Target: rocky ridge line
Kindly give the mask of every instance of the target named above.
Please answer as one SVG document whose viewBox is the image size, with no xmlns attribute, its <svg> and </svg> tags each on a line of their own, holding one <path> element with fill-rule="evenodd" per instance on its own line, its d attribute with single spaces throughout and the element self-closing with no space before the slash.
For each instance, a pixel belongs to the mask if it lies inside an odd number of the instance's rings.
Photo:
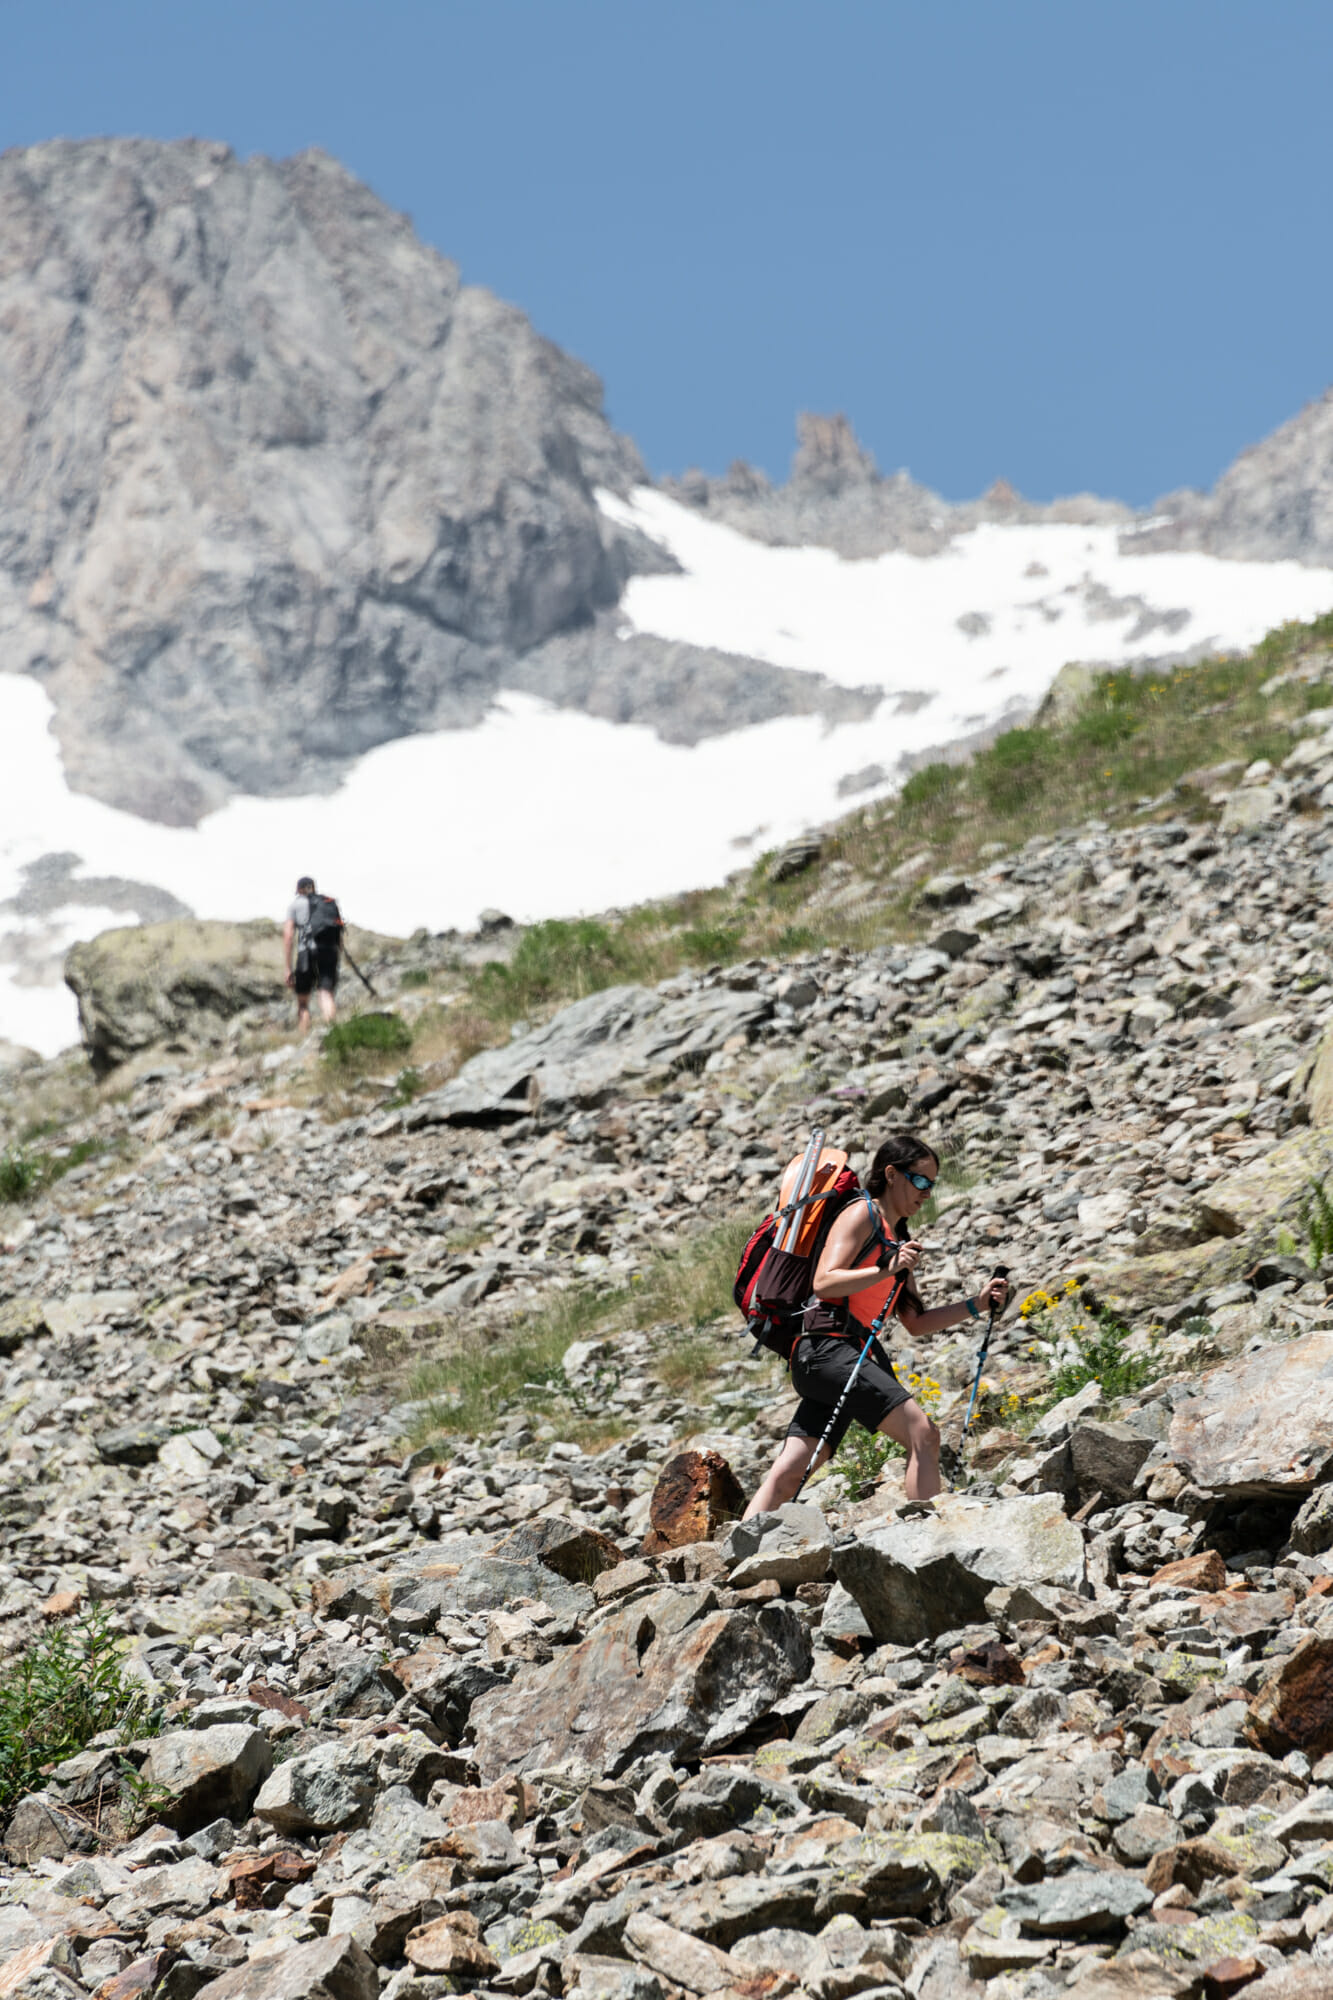
<svg viewBox="0 0 1333 2000">
<path fill-rule="evenodd" d="M 473 286 L 337 162 L 315 150 L 278 163 L 206 141 L 61 140 L 4 154 L 0 168 L 0 669 L 37 675 L 56 706 L 55 727 L 72 787 L 154 820 L 188 825 L 235 794 L 323 791 L 363 752 L 405 733 L 478 724 L 503 687 L 662 729 L 676 743 L 788 712 L 866 713 L 866 704 L 823 680 L 712 652 L 617 634 L 605 616 L 632 572 L 674 566 L 666 552 L 606 520 L 595 491 L 625 492 L 648 477 L 632 444 L 609 428 L 593 372 L 539 336 L 521 312 Z"/>
</svg>

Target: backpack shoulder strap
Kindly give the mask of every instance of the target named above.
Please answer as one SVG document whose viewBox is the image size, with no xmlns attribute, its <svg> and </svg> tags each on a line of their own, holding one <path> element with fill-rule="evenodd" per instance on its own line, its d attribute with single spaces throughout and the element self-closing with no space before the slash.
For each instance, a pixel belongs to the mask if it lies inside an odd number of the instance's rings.
<svg viewBox="0 0 1333 2000">
<path fill-rule="evenodd" d="M 882 1250 L 890 1247 L 889 1239 L 885 1236 L 880 1215 L 873 1198 L 866 1190 L 862 1189 L 861 1194 L 867 1206 L 872 1232 L 863 1245 L 859 1256 L 863 1256 L 873 1243 L 878 1243 Z"/>
</svg>

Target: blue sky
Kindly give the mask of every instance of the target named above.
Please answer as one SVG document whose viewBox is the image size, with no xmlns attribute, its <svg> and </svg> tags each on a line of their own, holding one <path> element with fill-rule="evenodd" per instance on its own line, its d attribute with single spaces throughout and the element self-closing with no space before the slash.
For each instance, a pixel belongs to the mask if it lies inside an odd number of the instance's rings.
<svg viewBox="0 0 1333 2000">
<path fill-rule="evenodd" d="M 783 477 L 799 409 L 844 410 L 886 471 L 902 467 L 956 499 L 1002 475 L 1038 499 L 1085 487 L 1142 504 L 1175 485 L 1210 483 L 1231 458 L 1332 383 L 1333 9 L 1325 0 L 1119 0 L 922 0 L 706 0 L 262 0 L 0 0 L 0 145 L 105 132 L 208 136 L 278 156 L 315 143 L 336 154 L 477 282 L 492 286 L 603 375 L 611 417 L 635 437 L 655 473 L 746 458 Z"/>
</svg>

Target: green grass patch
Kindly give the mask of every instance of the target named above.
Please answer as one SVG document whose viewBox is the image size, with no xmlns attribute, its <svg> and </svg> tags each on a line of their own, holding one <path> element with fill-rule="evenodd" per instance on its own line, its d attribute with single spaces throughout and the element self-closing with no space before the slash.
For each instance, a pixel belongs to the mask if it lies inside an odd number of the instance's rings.
<svg viewBox="0 0 1333 2000">
<path fill-rule="evenodd" d="M 0 1203 L 15 1204 L 31 1198 L 55 1184 L 70 1172 L 106 1151 L 104 1141 L 89 1139 L 53 1152 L 39 1152 L 20 1147 L 11 1148 L 0 1155 Z"/>
<path fill-rule="evenodd" d="M 414 1399 L 431 1399 L 429 1408 L 418 1415 L 409 1432 L 409 1441 L 418 1448 L 448 1434 L 474 1435 L 490 1430 L 499 1415 L 515 1403 L 540 1409 L 560 1378 L 562 1355 L 574 1341 L 588 1337 L 625 1303 L 627 1294 L 579 1287 L 555 1295 L 541 1311 L 520 1322 L 513 1331 L 491 1341 L 467 1335 L 449 1357 L 420 1365 L 410 1379 L 409 1392 Z"/>
<path fill-rule="evenodd" d="M 905 1448 L 884 1434 L 866 1430 L 854 1423 L 843 1440 L 832 1469 L 842 1475 L 850 1499 L 855 1501 L 865 1497 L 873 1490 L 887 1463 L 893 1458 L 906 1459 Z"/>
<path fill-rule="evenodd" d="M 751 1217 L 726 1217 L 670 1252 L 654 1257 L 627 1285 L 601 1289 L 581 1285 L 556 1294 L 540 1311 L 528 1315 L 510 1332 L 492 1340 L 467 1335 L 450 1355 L 421 1365 L 410 1378 L 409 1393 L 414 1400 L 430 1400 L 411 1427 L 408 1440 L 417 1448 L 454 1433 L 473 1435 L 492 1429 L 498 1416 L 520 1406 L 563 1422 L 563 1434 L 577 1437 L 577 1424 L 606 1424 L 608 1417 L 566 1383 L 561 1364 L 566 1349 L 575 1341 L 624 1328 L 670 1323 L 693 1335 L 724 1313 L 735 1313 L 732 1291 L 737 1263 L 755 1223 Z M 655 1371 L 666 1386 L 677 1390 L 698 1384 L 708 1367 L 710 1343 L 688 1338 L 667 1348 Z M 738 1314 L 734 1322 L 739 1340 L 742 1330 Z"/>
<path fill-rule="evenodd" d="M 401 1071 L 391 1092 L 385 1100 L 386 1106 L 402 1106 L 411 1102 L 425 1088 L 425 1080 L 419 1070 L 409 1065 Z"/>
<path fill-rule="evenodd" d="M 701 964 L 730 962 L 735 956 L 742 934 L 738 925 L 718 925 L 687 928 L 680 935 L 680 947 L 686 958 L 692 962 Z"/>
<path fill-rule="evenodd" d="M 402 973 L 400 979 L 400 987 L 407 989 L 414 989 L 428 987 L 431 981 L 431 974 L 428 968 L 422 967 L 410 967 Z"/>
<path fill-rule="evenodd" d="M 42 1767 L 76 1755 L 98 1734 L 115 1729 L 124 1741 L 155 1732 L 155 1719 L 148 1691 L 125 1678 L 118 1639 L 98 1610 L 75 1622 L 55 1626 L 0 1675 L 0 1811 L 7 1815 L 19 1797 L 42 1784 Z"/>
<path fill-rule="evenodd" d="M 724 1217 L 686 1240 L 678 1249 L 656 1256 L 630 1284 L 632 1323 L 640 1327 L 666 1320 L 694 1330 L 725 1314 L 737 1314 L 732 1291 L 741 1254 L 759 1218 L 749 1215 Z"/>
<path fill-rule="evenodd" d="M 0 1154 L 0 1201 L 9 1204 L 21 1202 L 35 1192 L 40 1184 L 41 1170 L 38 1157 L 15 1147 Z"/>
<path fill-rule="evenodd" d="M 361 1058 L 397 1056 L 406 1053 L 412 1046 L 411 1030 L 399 1016 L 380 1011 L 355 1015 L 329 1028 L 324 1037 L 321 1052 L 323 1059 L 333 1065 L 344 1066 L 355 1065 Z"/>
</svg>

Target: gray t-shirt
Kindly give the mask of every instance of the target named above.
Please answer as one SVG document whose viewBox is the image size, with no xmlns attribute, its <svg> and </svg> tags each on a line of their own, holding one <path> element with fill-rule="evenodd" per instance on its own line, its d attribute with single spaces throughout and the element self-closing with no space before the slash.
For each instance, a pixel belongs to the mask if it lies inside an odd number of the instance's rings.
<svg viewBox="0 0 1333 2000">
<path fill-rule="evenodd" d="M 286 920 L 294 924 L 299 935 L 309 921 L 310 911 L 309 898 L 304 895 L 297 895 L 289 905 Z"/>
</svg>

